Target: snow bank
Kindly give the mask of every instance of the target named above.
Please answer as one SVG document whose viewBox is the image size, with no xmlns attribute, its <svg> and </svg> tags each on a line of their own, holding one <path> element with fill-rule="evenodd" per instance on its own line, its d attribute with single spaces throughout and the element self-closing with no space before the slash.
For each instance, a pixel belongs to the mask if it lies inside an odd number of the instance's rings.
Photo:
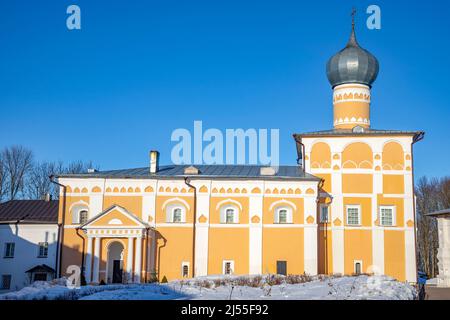
<svg viewBox="0 0 450 320">
<path fill-rule="evenodd" d="M 19 291 L 0 295 L 0 299 L 49 300 L 155 300 L 182 299 L 207 300 L 307 300 L 367 300 L 410 300 L 415 298 L 416 294 L 415 288 L 408 284 L 399 282 L 387 276 L 370 276 L 363 275 L 354 277 L 334 277 L 322 276 L 316 277 L 300 276 L 292 278 L 277 276 L 249 276 L 243 277 L 215 276 L 203 277 L 182 281 L 173 281 L 166 284 L 144 284 L 85 286 L 78 289 L 66 288 L 64 279 L 50 282 L 36 282 L 32 285 Z"/>
</svg>

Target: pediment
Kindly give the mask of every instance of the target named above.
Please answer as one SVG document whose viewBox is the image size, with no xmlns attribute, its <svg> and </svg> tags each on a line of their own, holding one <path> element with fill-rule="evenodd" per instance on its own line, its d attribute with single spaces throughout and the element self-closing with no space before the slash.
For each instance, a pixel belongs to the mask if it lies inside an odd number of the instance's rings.
<svg viewBox="0 0 450 320">
<path fill-rule="evenodd" d="M 90 220 L 82 226 L 82 229 L 99 228 L 145 228 L 149 226 L 141 220 L 136 216 L 124 208 L 116 205 L 107 209 Z"/>
</svg>

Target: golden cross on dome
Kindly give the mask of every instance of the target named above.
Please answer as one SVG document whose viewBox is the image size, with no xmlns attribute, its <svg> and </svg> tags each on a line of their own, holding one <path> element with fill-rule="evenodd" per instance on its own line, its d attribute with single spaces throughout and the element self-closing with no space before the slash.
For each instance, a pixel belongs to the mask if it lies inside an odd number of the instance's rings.
<svg viewBox="0 0 450 320">
<path fill-rule="evenodd" d="M 352 26 L 356 25 L 355 24 L 356 9 L 354 8 L 353 8 L 351 13 L 352 19 Z"/>
</svg>

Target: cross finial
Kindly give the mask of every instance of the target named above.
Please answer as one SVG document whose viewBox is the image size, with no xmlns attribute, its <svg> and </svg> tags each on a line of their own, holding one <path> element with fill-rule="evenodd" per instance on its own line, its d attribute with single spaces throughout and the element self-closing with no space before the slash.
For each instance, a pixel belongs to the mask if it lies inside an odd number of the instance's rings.
<svg viewBox="0 0 450 320">
<path fill-rule="evenodd" d="M 356 9 L 354 8 L 353 8 L 351 13 L 352 19 L 352 28 L 354 28 L 355 24 Z"/>
</svg>

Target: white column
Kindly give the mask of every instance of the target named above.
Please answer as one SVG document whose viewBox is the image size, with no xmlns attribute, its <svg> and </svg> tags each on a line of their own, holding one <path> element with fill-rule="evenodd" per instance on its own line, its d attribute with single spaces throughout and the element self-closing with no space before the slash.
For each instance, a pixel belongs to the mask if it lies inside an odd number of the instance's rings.
<svg viewBox="0 0 450 320">
<path fill-rule="evenodd" d="M 94 283 L 98 283 L 99 281 L 99 274 L 100 254 L 100 248 L 101 238 L 97 237 L 95 239 L 94 259 L 93 273 L 92 282 Z"/>
<path fill-rule="evenodd" d="M 251 194 L 249 201 L 249 243 L 249 274 L 262 274 L 262 233 L 263 221 L 262 217 L 263 213 L 263 194 Z M 259 219 L 259 222 L 255 223 L 252 222 L 252 217 L 256 215 Z M 258 186 L 264 193 L 264 185 L 262 184 Z"/>
<path fill-rule="evenodd" d="M 309 275 L 318 275 L 318 269 L 317 234 L 317 230 L 318 226 L 316 222 L 317 206 L 316 197 L 304 197 L 304 209 L 305 221 L 308 216 L 314 217 L 314 221 L 310 224 L 306 224 L 304 228 L 304 272 Z"/>
<path fill-rule="evenodd" d="M 344 239 L 344 227 L 345 221 L 344 208 L 342 190 L 342 175 L 340 170 L 333 170 L 332 177 L 332 191 L 333 199 L 331 205 L 331 211 L 332 215 L 331 220 L 333 225 L 331 239 L 332 237 L 331 246 L 333 248 L 327 248 L 332 250 L 332 270 L 327 271 L 337 274 L 344 274 L 344 256 L 345 252 Z M 341 226 L 335 225 L 335 219 L 339 219 L 341 223 Z M 341 167 L 341 160 L 335 163 Z M 340 155 L 340 159 L 342 159 L 342 154 L 339 152 L 335 152 Z"/>
<path fill-rule="evenodd" d="M 438 217 L 438 226 L 439 244 L 438 255 L 437 253 L 439 272 L 437 278 L 437 285 L 440 287 L 450 287 L 450 217 Z"/>
<path fill-rule="evenodd" d="M 203 185 L 206 185 L 208 189 L 208 193 L 197 193 L 197 220 L 196 224 L 195 247 L 195 265 L 194 276 L 206 276 L 208 271 L 207 272 L 208 264 L 208 245 L 209 229 L 210 219 L 209 215 L 210 209 L 210 203 L 211 181 L 205 181 L 200 184 L 196 185 L 198 189 Z M 202 223 L 198 220 L 202 215 L 207 219 L 206 222 Z"/>
<path fill-rule="evenodd" d="M 92 264 L 92 250 L 93 238 L 89 236 L 87 239 L 88 240 L 87 244 L 87 248 L 85 266 L 85 278 L 87 283 L 89 283 L 91 282 Z"/>
<path fill-rule="evenodd" d="M 133 268 L 132 269 L 133 263 L 133 256 L 134 238 L 129 236 L 128 241 L 127 260 L 126 272 L 127 274 L 127 282 L 130 283 L 132 282 L 133 274 L 132 272 Z"/>
<path fill-rule="evenodd" d="M 140 236 L 136 238 L 136 246 L 135 265 L 135 269 L 134 282 L 136 283 L 140 283 L 141 275 L 142 267 L 141 269 L 142 263 L 142 239 Z"/>
</svg>

